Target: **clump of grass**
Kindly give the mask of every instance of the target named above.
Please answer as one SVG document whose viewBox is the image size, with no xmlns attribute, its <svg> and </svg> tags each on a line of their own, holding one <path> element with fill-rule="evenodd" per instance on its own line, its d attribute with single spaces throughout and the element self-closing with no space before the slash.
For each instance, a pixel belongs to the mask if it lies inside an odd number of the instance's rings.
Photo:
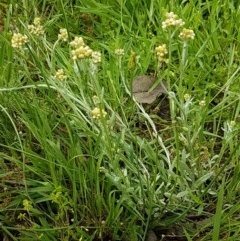
<svg viewBox="0 0 240 241">
<path fill-rule="evenodd" d="M 155 232 L 159 239 L 175 235 L 177 239 L 184 237 L 188 240 L 237 240 L 239 233 L 239 205 L 237 201 L 239 196 L 239 115 L 238 72 L 237 32 L 234 25 L 239 13 L 224 2 L 224 17 L 216 1 L 196 4 L 192 1 L 182 4 L 172 1 L 144 3 L 137 1 L 136 6 L 131 3 L 87 0 L 83 4 L 78 1 L 60 1 L 52 5 L 45 1 L 23 1 L 21 6 L 15 1 L 8 3 L 4 21 L 5 26 L 1 36 L 1 85 L 0 89 L 1 109 L 0 125 L 1 199 L 0 204 L 1 238 L 12 240 L 145 240 L 148 236 L 148 231 Z M 146 108 L 135 101 L 131 92 L 131 81 L 134 76 L 146 73 L 150 68 L 156 76 L 156 85 L 163 80 L 167 81 L 167 95 L 170 111 L 170 120 L 165 120 L 153 111 L 154 105 Z M 226 46 L 229 37 L 233 41 Z M 229 25 L 224 22 L 227 17 Z"/>
</svg>

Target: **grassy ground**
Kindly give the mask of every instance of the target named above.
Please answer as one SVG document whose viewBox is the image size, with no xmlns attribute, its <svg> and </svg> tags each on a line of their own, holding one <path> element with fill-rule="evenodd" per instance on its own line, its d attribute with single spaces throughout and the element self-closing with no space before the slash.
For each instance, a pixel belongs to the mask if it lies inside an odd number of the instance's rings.
<svg viewBox="0 0 240 241">
<path fill-rule="evenodd" d="M 176 240 L 201 241 L 240 240 L 240 187 L 239 183 L 240 171 L 240 95 L 239 91 L 240 25 L 240 7 L 236 0 L 189 1 L 99 0 L 9 0 L 0 2 L 0 122 L 0 240 L 50 240 L 123 240 L 136 241 Z M 149 105 L 138 103 L 132 93 L 132 84 L 134 77 L 142 75 L 154 75 L 157 83 L 166 82 L 167 92 Z M 161 27 L 168 12 L 173 12 L 185 22 L 184 26 Z M 188 35 L 180 35 L 184 28 L 194 30 Z M 60 29 L 66 29 L 67 33 L 59 35 Z M 80 38 L 76 44 L 76 37 L 83 37 L 84 44 Z M 154 49 L 160 45 L 160 52 Z"/>
</svg>

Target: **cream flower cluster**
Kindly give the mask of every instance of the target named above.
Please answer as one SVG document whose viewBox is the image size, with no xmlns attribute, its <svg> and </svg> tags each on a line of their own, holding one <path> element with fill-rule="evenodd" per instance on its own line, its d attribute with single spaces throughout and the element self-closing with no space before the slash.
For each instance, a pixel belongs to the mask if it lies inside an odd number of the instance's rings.
<svg viewBox="0 0 240 241">
<path fill-rule="evenodd" d="M 68 34 L 67 29 L 64 28 L 59 30 L 58 39 L 60 40 L 64 40 L 62 41 L 66 42 L 68 38 Z"/>
<path fill-rule="evenodd" d="M 70 44 L 73 49 L 72 52 L 71 50 L 73 60 L 82 59 L 86 58 L 91 57 L 93 52 L 91 48 L 85 44 L 83 38 L 81 37 L 75 37 L 75 38 Z"/>
<path fill-rule="evenodd" d="M 36 17 L 33 22 L 33 24 L 29 25 L 28 24 L 28 29 L 30 32 L 31 33 L 39 36 L 44 34 L 44 30 L 42 25 L 41 27 L 41 23 L 40 25 L 41 19 L 38 17 Z"/>
<path fill-rule="evenodd" d="M 123 56 L 125 54 L 124 49 L 118 48 L 120 49 L 115 49 L 115 54 L 118 56 Z"/>
<path fill-rule="evenodd" d="M 36 26 L 39 26 L 41 21 L 42 20 L 38 17 L 34 18 L 33 24 Z"/>
<path fill-rule="evenodd" d="M 76 49 L 82 46 L 86 46 L 85 45 L 84 41 L 82 37 L 75 37 L 73 41 L 71 43 L 70 41 L 70 46 L 75 49 Z"/>
<path fill-rule="evenodd" d="M 67 76 L 65 74 L 63 69 L 58 69 L 56 72 L 54 77 L 62 81 L 63 80 L 67 78 Z"/>
<path fill-rule="evenodd" d="M 185 25 L 185 22 L 181 19 L 176 14 L 172 12 L 169 12 L 165 14 L 166 18 L 165 21 L 162 22 L 162 28 L 165 29 L 171 27 L 176 27 L 180 28 Z M 163 44 L 155 48 L 155 52 L 158 58 L 159 63 L 163 62 L 167 63 L 168 61 L 168 59 L 166 59 L 166 56 L 168 52 L 165 44 Z M 194 31 L 191 29 L 183 28 L 179 35 L 179 39 L 180 37 L 185 43 L 190 39 L 194 39 L 195 35 Z M 172 34 L 171 38 L 173 36 Z"/>
<path fill-rule="evenodd" d="M 206 105 L 206 101 L 205 100 L 201 100 L 199 103 L 200 106 L 203 107 Z"/>
<path fill-rule="evenodd" d="M 20 48 L 25 44 L 28 42 L 28 38 L 27 36 L 20 33 L 14 33 L 11 41 L 11 44 L 13 48 Z"/>
<path fill-rule="evenodd" d="M 180 38 L 186 40 L 190 39 L 194 39 L 195 35 L 194 31 L 192 29 L 188 29 L 184 28 L 183 29 L 179 35 Z"/>
<path fill-rule="evenodd" d="M 95 64 L 97 64 L 101 62 L 101 53 L 99 51 L 96 51 L 92 52 L 92 62 Z"/>
<path fill-rule="evenodd" d="M 165 22 L 164 20 L 162 23 L 162 28 L 165 29 L 169 27 L 175 26 L 177 27 L 181 27 L 186 23 L 181 19 L 177 16 L 177 15 L 172 12 L 168 12 L 168 14 L 167 12 L 165 16 L 166 16 Z"/>
<path fill-rule="evenodd" d="M 105 117 L 107 115 L 106 111 L 101 109 L 97 107 L 95 107 L 91 112 L 93 119 L 98 119 L 102 117 Z"/>
<path fill-rule="evenodd" d="M 70 46 L 74 49 L 71 51 L 72 55 L 72 59 L 74 60 L 87 58 L 91 58 L 93 63 L 95 64 L 99 64 L 101 61 L 101 53 L 97 51 L 93 51 L 88 45 L 86 45 L 82 37 L 75 37 L 73 41 L 71 43 L 70 41 Z"/>
<path fill-rule="evenodd" d="M 158 58 L 158 61 L 161 62 L 167 62 L 166 55 L 168 54 L 168 50 L 167 49 L 166 44 L 161 44 L 163 45 L 160 45 L 155 48 L 155 52 Z"/>
</svg>

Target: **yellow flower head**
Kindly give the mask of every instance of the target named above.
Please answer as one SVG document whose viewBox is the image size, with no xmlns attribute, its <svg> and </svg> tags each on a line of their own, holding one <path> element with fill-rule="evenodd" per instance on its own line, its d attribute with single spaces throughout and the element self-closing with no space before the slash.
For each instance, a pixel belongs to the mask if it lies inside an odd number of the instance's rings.
<svg viewBox="0 0 240 241">
<path fill-rule="evenodd" d="M 177 16 L 177 15 L 172 12 L 168 12 L 168 14 L 167 12 L 165 16 L 166 16 L 165 22 L 164 20 L 162 23 L 162 28 L 165 29 L 172 26 L 180 27 L 184 25 L 186 23 L 181 19 Z"/>
<path fill-rule="evenodd" d="M 71 43 L 70 41 L 70 46 L 75 49 L 85 46 L 85 45 L 84 41 L 82 37 L 75 37 L 73 41 Z"/>
<path fill-rule="evenodd" d="M 65 29 L 61 29 L 59 30 L 58 39 L 63 40 L 65 42 L 66 42 L 68 38 L 68 34 L 67 29 L 63 28 Z"/>
<path fill-rule="evenodd" d="M 200 106 L 203 107 L 206 105 L 206 101 L 205 100 L 201 100 L 199 103 Z"/>
<path fill-rule="evenodd" d="M 20 33 L 14 33 L 12 38 L 11 43 L 13 48 L 20 48 L 25 44 L 28 42 L 28 38 L 27 36 Z"/>
<path fill-rule="evenodd" d="M 39 17 L 35 17 L 33 23 L 35 26 L 40 26 L 41 18 Z"/>
<path fill-rule="evenodd" d="M 115 49 L 115 54 L 119 56 L 123 56 L 125 53 L 124 54 L 124 49 L 118 48 L 120 49 Z"/>
<path fill-rule="evenodd" d="M 167 47 L 166 49 L 166 44 L 161 44 L 163 45 L 160 45 L 155 48 L 155 52 L 157 55 L 158 56 L 164 57 L 168 52 Z"/>
<path fill-rule="evenodd" d="M 192 29 L 188 29 L 184 28 L 179 35 L 179 37 L 185 40 L 192 39 L 194 39 L 195 35 L 194 31 Z"/>
<path fill-rule="evenodd" d="M 104 117 L 108 114 L 105 112 L 106 111 L 97 107 L 95 107 L 91 112 L 93 119 L 99 119 L 100 117 Z"/>
<path fill-rule="evenodd" d="M 44 34 L 44 30 L 42 26 L 41 25 L 37 26 L 32 25 L 28 25 L 28 29 L 30 32 L 31 33 L 36 35 L 39 36 Z"/>
<path fill-rule="evenodd" d="M 92 55 L 91 55 L 93 63 L 96 64 L 100 63 L 101 61 L 101 53 L 96 51 L 92 52 Z"/>
<path fill-rule="evenodd" d="M 31 33 L 39 36 L 44 34 L 44 30 L 42 25 L 41 27 L 41 23 L 40 25 L 41 19 L 38 17 L 36 17 L 33 22 L 33 24 L 29 25 L 28 24 L 28 29 L 30 32 Z"/>
<path fill-rule="evenodd" d="M 85 44 L 83 38 L 81 37 L 75 37 L 73 41 L 71 43 L 70 41 L 70 46 L 74 49 L 71 51 L 72 55 L 72 59 L 74 60 L 86 58 L 91 57 L 93 52 L 91 48 Z"/>
<path fill-rule="evenodd" d="M 54 77 L 62 81 L 63 80 L 67 78 L 67 77 L 64 72 L 63 69 L 58 69 L 56 72 Z"/>
<path fill-rule="evenodd" d="M 167 62 L 167 59 L 165 58 L 168 53 L 168 51 L 166 45 L 167 44 L 163 44 L 161 45 L 160 45 L 155 48 L 155 52 L 158 58 L 159 62 Z"/>
<path fill-rule="evenodd" d="M 91 56 L 93 51 L 92 50 L 89 46 L 85 45 L 86 46 L 81 46 L 74 50 L 72 50 L 72 58 L 73 60 L 87 58 Z"/>
</svg>

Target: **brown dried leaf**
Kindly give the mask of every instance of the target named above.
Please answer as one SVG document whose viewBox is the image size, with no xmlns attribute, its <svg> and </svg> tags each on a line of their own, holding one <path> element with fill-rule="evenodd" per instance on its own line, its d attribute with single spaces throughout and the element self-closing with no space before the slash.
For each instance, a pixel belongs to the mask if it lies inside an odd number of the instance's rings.
<svg viewBox="0 0 240 241">
<path fill-rule="evenodd" d="M 167 90 L 167 86 L 166 81 L 164 81 L 156 86 L 155 88 L 151 90 L 152 85 L 153 86 L 156 79 L 156 78 L 152 76 L 142 75 L 144 76 L 139 76 L 134 79 L 132 86 L 132 90 L 133 96 L 136 100 L 137 102 L 142 103 L 146 103 L 151 104 L 157 97 L 163 93 L 167 93 L 166 88 Z"/>
</svg>

